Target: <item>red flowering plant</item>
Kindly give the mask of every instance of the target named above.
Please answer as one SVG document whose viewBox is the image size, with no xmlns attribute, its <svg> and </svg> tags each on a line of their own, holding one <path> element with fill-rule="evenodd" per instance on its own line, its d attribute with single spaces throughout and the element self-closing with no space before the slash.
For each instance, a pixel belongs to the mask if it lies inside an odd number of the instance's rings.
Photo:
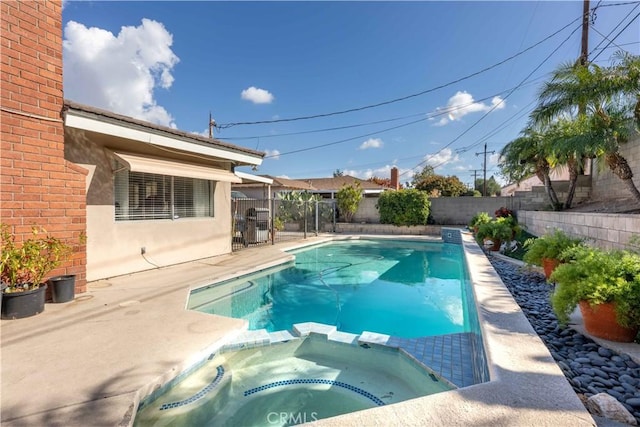
<svg viewBox="0 0 640 427">
<path fill-rule="evenodd" d="M 500 207 L 499 209 L 495 211 L 495 216 L 496 218 L 500 218 L 513 217 L 513 211 L 505 207 Z"/>
</svg>

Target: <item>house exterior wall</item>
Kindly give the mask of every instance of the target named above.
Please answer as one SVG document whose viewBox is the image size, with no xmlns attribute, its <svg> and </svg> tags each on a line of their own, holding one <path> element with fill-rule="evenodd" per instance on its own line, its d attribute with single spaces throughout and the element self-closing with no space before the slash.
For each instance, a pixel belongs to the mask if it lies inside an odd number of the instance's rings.
<svg viewBox="0 0 640 427">
<path fill-rule="evenodd" d="M 87 248 L 88 257 L 87 261 L 88 281 L 96 280 L 180 263 L 219 255 L 231 252 L 230 217 L 230 184 L 218 182 L 215 187 L 214 218 L 189 218 L 175 220 L 123 221 L 114 221 L 114 205 L 91 205 L 87 207 L 88 215 L 87 230 L 94 238 L 89 241 Z M 146 252 L 143 257 L 140 250 L 143 246 Z"/>
<path fill-rule="evenodd" d="M 1 113 L 0 177 L 2 188 L 0 213 L 1 221 L 14 227 L 18 240 L 30 235 L 32 226 L 41 226 L 53 235 L 70 243 L 74 248 L 73 258 L 50 275 L 76 274 L 76 292 L 86 291 L 86 249 L 81 237 L 86 231 L 86 212 L 85 195 L 87 171 L 64 159 L 64 132 L 61 112 L 63 105 L 62 46 L 62 5 L 60 1 L 28 2 L 9 1 L 0 3 L 1 14 Z"/>
<path fill-rule="evenodd" d="M 110 140 L 98 141 L 99 137 L 84 131 L 67 127 L 66 131 L 67 157 L 91 171 L 87 195 L 87 232 L 90 237 L 87 244 L 87 279 L 91 281 L 150 269 L 219 255 L 231 252 L 231 183 L 216 182 L 214 192 L 214 216 L 209 218 L 182 218 L 175 220 L 149 220 L 115 221 L 114 174 L 112 170 L 111 158 L 105 154 L 104 142 L 108 144 Z M 144 256 L 141 252 L 142 247 L 146 248 Z"/>
</svg>

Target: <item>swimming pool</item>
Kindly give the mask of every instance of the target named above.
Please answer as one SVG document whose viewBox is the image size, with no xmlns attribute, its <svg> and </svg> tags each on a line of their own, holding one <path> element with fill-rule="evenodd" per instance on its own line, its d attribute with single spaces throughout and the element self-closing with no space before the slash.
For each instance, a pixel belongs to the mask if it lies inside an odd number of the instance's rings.
<svg viewBox="0 0 640 427">
<path fill-rule="evenodd" d="M 248 349 L 229 351 L 221 350 L 191 372 L 143 402 L 134 422 L 134 426 L 182 425 L 187 426 L 278 426 L 299 424 L 442 392 L 455 388 L 422 365 L 413 360 L 402 350 L 358 342 L 359 337 L 337 332 L 330 337 L 315 333 L 290 339 L 285 342 L 271 343 Z"/>
<path fill-rule="evenodd" d="M 468 279 L 462 247 L 456 244 L 382 239 L 376 239 L 332 242 L 293 252 L 295 256 L 295 265 L 288 265 L 194 290 L 190 295 L 188 307 L 202 312 L 246 319 L 249 323 L 249 329 L 264 329 L 268 331 L 289 330 L 294 323 L 313 322 L 334 325 L 341 331 L 358 334 L 367 331 L 407 338 L 471 332 L 477 322 L 472 293 L 468 291 Z"/>
</svg>

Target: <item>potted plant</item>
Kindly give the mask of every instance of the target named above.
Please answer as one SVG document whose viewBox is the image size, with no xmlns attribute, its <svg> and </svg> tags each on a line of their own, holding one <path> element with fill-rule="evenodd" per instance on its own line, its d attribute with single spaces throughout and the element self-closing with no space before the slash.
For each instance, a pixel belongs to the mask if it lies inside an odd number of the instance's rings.
<svg viewBox="0 0 640 427">
<path fill-rule="evenodd" d="M 45 294 L 47 286 L 43 281 L 46 275 L 57 267 L 71 255 L 72 248 L 61 240 L 48 234 L 42 227 L 32 227 L 32 236 L 19 243 L 7 224 L 1 224 L 0 229 L 1 247 L 2 255 L 0 259 L 0 280 L 6 287 L 3 292 L 1 315 L 2 319 L 17 319 L 36 315 L 44 310 Z"/>
<path fill-rule="evenodd" d="M 542 266 L 544 271 L 545 276 L 548 280 L 552 272 L 563 260 L 560 256 L 569 248 L 583 244 L 583 239 L 570 237 L 562 229 L 556 229 L 554 232 L 546 234 L 540 237 L 526 240 L 524 247 L 528 251 L 523 255 L 523 260 L 530 265 Z"/>
<path fill-rule="evenodd" d="M 469 223 L 469 229 L 473 231 L 475 235 L 478 231 L 480 225 L 485 224 L 491 222 L 492 219 L 488 212 L 477 212 L 471 219 Z"/>
<path fill-rule="evenodd" d="M 480 225 L 476 236 L 479 242 L 484 242 L 489 239 L 492 242 L 491 251 L 498 251 L 502 243 L 511 239 L 512 235 L 512 229 L 507 222 L 498 220 L 492 220 L 491 222 Z"/>
<path fill-rule="evenodd" d="M 284 222 L 279 216 L 275 216 L 273 219 L 273 226 L 274 238 L 276 234 L 276 231 L 280 231 L 284 229 Z"/>
<path fill-rule="evenodd" d="M 558 266 L 550 278 L 557 283 L 552 299 L 552 306 L 561 324 L 566 324 L 571 313 L 579 306 L 587 332 L 594 336 L 613 341 L 630 342 L 634 340 L 640 327 L 640 254 L 619 250 L 604 251 L 579 244 L 567 250 L 562 256 L 572 260 Z"/>
</svg>

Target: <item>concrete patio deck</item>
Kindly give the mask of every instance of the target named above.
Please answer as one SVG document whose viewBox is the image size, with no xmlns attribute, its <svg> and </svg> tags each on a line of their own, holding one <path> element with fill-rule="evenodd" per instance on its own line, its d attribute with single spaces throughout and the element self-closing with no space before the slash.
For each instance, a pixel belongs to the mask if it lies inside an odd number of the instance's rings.
<svg viewBox="0 0 640 427">
<path fill-rule="evenodd" d="M 100 426 L 129 425 L 133 419 L 137 402 L 158 386 L 217 349 L 247 326 L 243 321 L 184 310 L 186 299 L 191 288 L 271 266 L 290 258 L 282 249 L 292 247 L 291 242 L 274 246 L 254 248 L 232 254 L 90 283 L 87 291 L 68 304 L 47 304 L 45 312 L 35 317 L 14 321 L 2 321 L 1 417 L 3 426 Z M 319 421 L 313 424 L 330 426 L 395 425 L 478 425 L 511 426 L 515 425 L 582 426 L 595 425 L 554 361 L 481 251 L 467 235 L 463 238 L 480 313 L 491 378 L 490 382 L 452 391 Z M 327 239 L 321 237 L 305 240 L 304 245 Z"/>
</svg>

